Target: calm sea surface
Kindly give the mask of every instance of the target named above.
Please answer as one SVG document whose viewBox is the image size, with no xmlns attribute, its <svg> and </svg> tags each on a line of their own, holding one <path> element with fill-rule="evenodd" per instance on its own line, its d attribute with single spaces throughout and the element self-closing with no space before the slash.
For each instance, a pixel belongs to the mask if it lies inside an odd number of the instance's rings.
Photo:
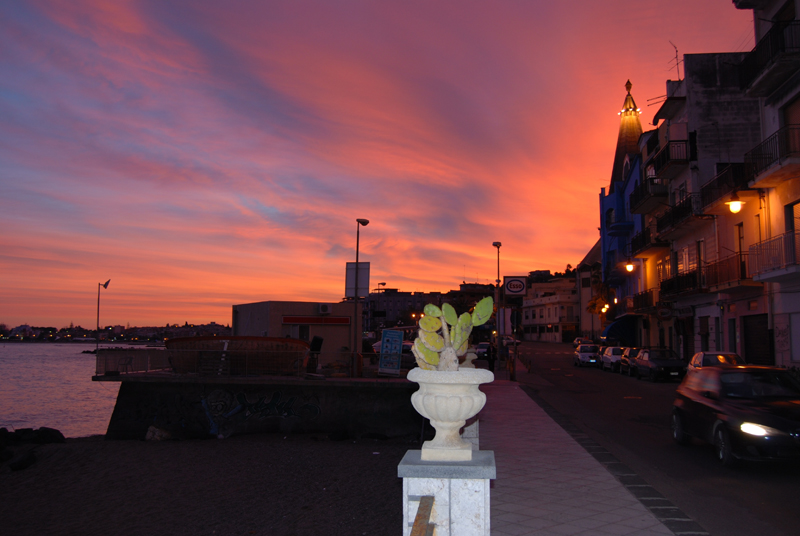
<svg viewBox="0 0 800 536">
<path fill-rule="evenodd" d="M 11 430 L 19 428 L 35 428 L 46 426 L 58 429 L 67 437 L 78 437 L 105 433 L 115 404 L 120 384 L 116 382 L 92 382 L 95 369 L 95 355 L 81 353 L 95 346 L 84 344 L 17 343 L 0 343 L 0 426 Z"/>
</svg>

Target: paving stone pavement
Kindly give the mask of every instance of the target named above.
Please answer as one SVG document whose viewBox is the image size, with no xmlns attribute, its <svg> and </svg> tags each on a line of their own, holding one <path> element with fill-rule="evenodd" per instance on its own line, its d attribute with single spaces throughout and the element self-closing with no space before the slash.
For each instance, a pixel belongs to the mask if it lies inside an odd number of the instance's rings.
<svg viewBox="0 0 800 536">
<path fill-rule="evenodd" d="M 480 415 L 480 450 L 494 450 L 497 467 L 497 479 L 491 482 L 491 534 L 496 535 L 535 535 L 539 536 L 606 535 L 646 536 L 682 534 L 706 534 L 702 529 L 635 475 L 614 473 L 614 456 L 602 463 L 602 453 L 592 453 L 561 426 L 515 382 L 499 379 L 480 387 L 487 395 L 487 402 Z M 663 507 L 663 515 L 655 515 Z M 669 530 L 670 522 L 677 530 Z"/>
</svg>

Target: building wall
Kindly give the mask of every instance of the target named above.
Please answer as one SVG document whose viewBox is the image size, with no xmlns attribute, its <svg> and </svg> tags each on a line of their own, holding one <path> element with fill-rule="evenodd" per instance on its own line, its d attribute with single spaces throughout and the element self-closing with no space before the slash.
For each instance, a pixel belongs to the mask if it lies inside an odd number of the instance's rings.
<svg viewBox="0 0 800 536">
<path fill-rule="evenodd" d="M 256 336 L 300 338 L 309 342 L 315 335 L 323 338 L 322 352 L 327 354 L 344 349 L 351 350 L 353 342 L 353 334 L 351 326 L 354 310 L 354 304 L 346 302 L 328 304 L 331 308 L 331 314 L 320 314 L 320 303 L 314 302 L 265 301 L 247 304 L 233 305 L 233 336 Z M 286 316 L 296 316 L 307 317 L 314 321 L 306 323 L 284 323 Z M 316 324 L 312 322 L 324 322 L 333 318 L 348 318 L 349 324 Z M 359 304 L 357 319 L 361 319 L 361 304 Z M 357 324 L 358 334 L 362 333 L 360 320 Z M 360 334 L 357 341 L 361 341 Z"/>
</svg>

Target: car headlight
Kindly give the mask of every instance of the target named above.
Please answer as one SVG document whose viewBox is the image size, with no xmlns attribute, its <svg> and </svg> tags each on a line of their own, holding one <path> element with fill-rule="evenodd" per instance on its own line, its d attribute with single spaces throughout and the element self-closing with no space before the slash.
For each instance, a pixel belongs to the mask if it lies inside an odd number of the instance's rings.
<svg viewBox="0 0 800 536">
<path fill-rule="evenodd" d="M 750 435 L 759 436 L 767 436 L 784 435 L 784 432 L 774 428 L 763 425 L 747 422 L 745 422 L 740 425 L 740 430 L 745 433 Z"/>
</svg>

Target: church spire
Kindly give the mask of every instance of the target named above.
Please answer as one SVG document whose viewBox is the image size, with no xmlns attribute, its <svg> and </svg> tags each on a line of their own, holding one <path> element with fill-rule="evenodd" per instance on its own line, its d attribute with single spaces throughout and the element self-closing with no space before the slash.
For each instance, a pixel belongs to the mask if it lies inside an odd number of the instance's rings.
<svg viewBox="0 0 800 536">
<path fill-rule="evenodd" d="M 627 154 L 635 154 L 639 152 L 638 141 L 642 133 L 642 129 L 639 117 L 640 115 L 640 110 L 637 106 L 631 94 L 632 85 L 629 79 L 625 85 L 627 93 L 622 109 L 618 114 L 620 117 L 620 125 L 610 184 L 609 189 L 609 193 L 613 192 L 615 183 L 625 179 L 622 175 L 625 158 Z"/>
</svg>

